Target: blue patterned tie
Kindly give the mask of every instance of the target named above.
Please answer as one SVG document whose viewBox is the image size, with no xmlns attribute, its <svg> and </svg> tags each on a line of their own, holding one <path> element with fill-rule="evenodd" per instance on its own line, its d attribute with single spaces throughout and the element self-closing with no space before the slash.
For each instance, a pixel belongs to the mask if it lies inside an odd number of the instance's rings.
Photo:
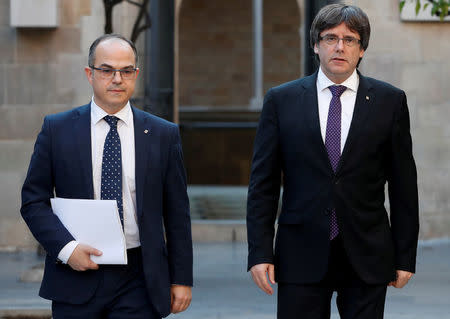
<svg viewBox="0 0 450 319">
<path fill-rule="evenodd" d="M 338 86 L 330 86 L 329 88 L 332 94 L 332 98 L 330 103 L 327 122 L 325 144 L 333 171 L 336 172 L 341 153 L 341 104 L 340 97 L 347 88 L 344 86 L 340 85 Z M 338 235 L 339 231 L 335 209 L 332 209 L 330 216 L 330 240 L 334 239 Z"/>
<path fill-rule="evenodd" d="M 101 188 L 101 199 L 110 200 L 116 200 L 120 218 L 122 224 L 123 226 L 123 211 L 122 188 L 122 173 L 121 150 L 120 138 L 117 129 L 117 123 L 119 119 L 117 117 L 108 115 L 103 118 L 110 125 L 110 129 L 106 137 L 104 145 L 102 165 Z"/>
</svg>

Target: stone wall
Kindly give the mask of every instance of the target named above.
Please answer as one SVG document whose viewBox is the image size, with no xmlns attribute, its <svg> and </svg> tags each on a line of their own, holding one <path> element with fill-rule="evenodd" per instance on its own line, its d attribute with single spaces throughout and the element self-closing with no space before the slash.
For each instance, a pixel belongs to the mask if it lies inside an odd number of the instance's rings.
<svg viewBox="0 0 450 319">
<path fill-rule="evenodd" d="M 450 92 L 449 88 L 450 78 L 450 42 L 448 38 L 450 31 L 450 23 L 428 22 L 401 22 L 397 1 L 383 1 L 361 0 L 345 2 L 360 6 L 368 15 L 371 23 L 372 33 L 370 42 L 361 66 L 361 71 L 366 75 L 386 81 L 404 90 L 407 96 L 410 113 L 414 152 L 418 174 L 421 227 L 420 238 L 450 237 L 450 129 L 448 124 L 450 120 Z"/>
</svg>

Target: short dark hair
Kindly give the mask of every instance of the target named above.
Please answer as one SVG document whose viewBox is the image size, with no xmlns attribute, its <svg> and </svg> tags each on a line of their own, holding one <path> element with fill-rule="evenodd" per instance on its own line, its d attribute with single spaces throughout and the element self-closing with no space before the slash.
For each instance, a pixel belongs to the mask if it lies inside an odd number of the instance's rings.
<svg viewBox="0 0 450 319">
<path fill-rule="evenodd" d="M 360 37 L 360 46 L 364 50 L 366 50 L 369 44 L 370 32 L 370 25 L 368 17 L 360 8 L 352 5 L 340 4 L 331 4 L 323 7 L 317 14 L 312 23 L 310 31 L 310 44 L 312 49 L 320 40 L 320 34 L 325 30 L 333 28 L 343 23 L 352 31 L 358 33 Z"/>
<path fill-rule="evenodd" d="M 133 42 L 129 40 L 123 36 L 119 34 L 116 34 L 113 33 L 109 34 L 105 34 L 97 38 L 91 45 L 89 49 L 88 61 L 88 65 L 89 67 L 93 67 L 95 62 L 95 52 L 98 45 L 102 42 L 106 40 L 113 39 L 118 39 L 123 41 L 127 43 L 132 49 L 134 53 L 135 57 L 135 63 L 137 66 L 138 59 L 137 50 Z"/>
</svg>

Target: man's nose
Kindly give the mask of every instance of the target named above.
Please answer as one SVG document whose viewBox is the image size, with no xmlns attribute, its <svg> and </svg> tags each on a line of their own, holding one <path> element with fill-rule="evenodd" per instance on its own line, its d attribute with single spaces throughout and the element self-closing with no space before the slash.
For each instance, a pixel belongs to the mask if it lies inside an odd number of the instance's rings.
<svg viewBox="0 0 450 319">
<path fill-rule="evenodd" d="M 118 83 L 122 82 L 122 77 L 120 71 L 114 71 L 113 80 L 114 83 Z"/>
<path fill-rule="evenodd" d="M 341 51 L 344 49 L 344 39 L 339 38 L 335 46 L 336 46 L 335 49 Z"/>
</svg>

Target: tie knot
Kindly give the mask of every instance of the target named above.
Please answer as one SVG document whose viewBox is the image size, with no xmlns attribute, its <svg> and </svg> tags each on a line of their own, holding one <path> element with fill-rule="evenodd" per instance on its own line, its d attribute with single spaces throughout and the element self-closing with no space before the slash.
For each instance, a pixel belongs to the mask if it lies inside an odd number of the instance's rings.
<svg viewBox="0 0 450 319">
<path fill-rule="evenodd" d="M 109 124 L 111 128 L 117 128 L 117 123 L 119 119 L 120 118 L 118 118 L 114 116 L 113 116 L 108 115 L 104 117 L 104 120 Z"/>
<path fill-rule="evenodd" d="M 340 97 L 342 94 L 347 88 L 346 86 L 340 85 L 332 85 L 334 86 L 329 86 L 329 88 L 331 92 L 334 97 Z"/>
</svg>

